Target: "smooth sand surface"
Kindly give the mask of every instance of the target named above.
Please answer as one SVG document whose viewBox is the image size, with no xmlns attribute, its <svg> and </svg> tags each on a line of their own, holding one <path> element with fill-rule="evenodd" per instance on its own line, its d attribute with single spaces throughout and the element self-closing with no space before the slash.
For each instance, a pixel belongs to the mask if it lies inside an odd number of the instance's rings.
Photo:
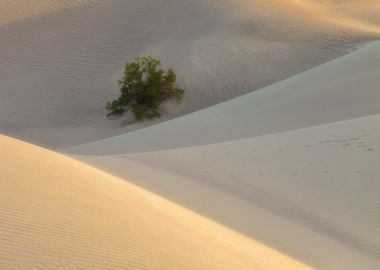
<svg viewBox="0 0 380 270">
<path fill-rule="evenodd" d="M 207 216 L 252 238 L 259 240 L 309 264 L 317 269 L 373 270 L 380 267 L 380 200 L 379 196 L 380 184 L 380 114 L 367 117 L 277 134 L 209 145 L 153 152 L 110 156 L 82 156 L 78 158 L 122 177 L 130 176 L 135 183 Z"/>
<path fill-rule="evenodd" d="M 356 52 L 274 85 L 201 111 L 157 125 L 123 135 L 70 149 L 70 153 L 93 155 L 77 157 L 122 177 L 131 176 L 136 183 L 216 220 L 247 235 L 276 247 L 318 269 L 377 269 L 380 265 L 379 196 L 379 183 L 380 109 L 379 44 L 375 43 Z"/>
<path fill-rule="evenodd" d="M 352 51 L 365 42 L 380 38 L 378 18 L 380 14 L 377 1 L 353 1 L 342 3 L 338 1 L 315 1 L 293 0 L 272 1 L 264 0 L 194 0 L 190 1 L 170 0 L 112 0 L 24 1 L 2 0 L 0 7 L 0 96 L 0 131 L 42 145 L 55 148 L 74 146 L 118 134 L 201 109 L 274 83 Z M 125 63 L 138 56 L 149 54 L 160 58 L 165 66 L 171 66 L 177 71 L 179 82 L 187 91 L 183 105 L 166 104 L 168 115 L 157 121 L 124 125 L 129 122 L 128 117 L 112 121 L 106 119 L 105 103 L 118 94 L 117 83 Z"/>
<path fill-rule="evenodd" d="M 115 177 L 79 162 L 47 150 L 4 136 L 0 136 L 0 269 L 236 269 L 312 269 L 303 264 L 203 217 Z"/>
</svg>

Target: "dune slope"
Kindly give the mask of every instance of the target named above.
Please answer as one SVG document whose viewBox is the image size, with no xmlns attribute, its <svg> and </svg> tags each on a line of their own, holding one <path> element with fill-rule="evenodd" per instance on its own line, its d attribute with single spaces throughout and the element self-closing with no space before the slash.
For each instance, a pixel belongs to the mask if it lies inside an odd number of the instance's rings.
<svg viewBox="0 0 380 270">
<path fill-rule="evenodd" d="M 379 43 L 374 43 L 356 52 L 293 77 L 277 84 L 192 114 L 134 132 L 69 149 L 70 153 L 99 156 L 84 156 L 76 157 L 123 177 L 131 176 L 136 183 L 216 220 L 221 223 L 278 248 L 286 253 L 298 258 L 319 269 L 363 269 L 368 270 L 377 269 L 380 264 L 379 214 L 380 204 L 378 194 L 380 189 L 379 182 L 380 94 L 378 90 L 380 65 Z"/>
<path fill-rule="evenodd" d="M 0 135 L 0 263 L 2 269 L 281 269 L 311 269 L 306 266 L 291 259 L 265 246 L 238 234 L 211 221 L 119 179 L 71 159 L 38 147 Z"/>
<path fill-rule="evenodd" d="M 380 71 L 380 43 L 373 43 L 353 53 L 278 83 L 215 106 L 169 121 L 150 127 L 118 136 L 68 149 L 68 152 L 93 155 L 118 154 L 159 150 L 220 142 L 263 135 L 360 117 L 380 113 L 379 75 Z"/>
<path fill-rule="evenodd" d="M 378 26 L 369 19 L 380 15 L 377 9 L 358 15 L 344 11 L 335 13 L 333 6 L 322 3 L 313 4 L 309 1 L 225 0 L 196 0 L 188 1 L 170 0 L 158 1 L 154 0 L 66 1 L 25 1 L 1 0 L 6 3 L 0 11 L 3 22 L 9 21 L 6 16 L 18 17 L 17 13 L 25 13 L 24 20 L 17 20 L 0 26 L 0 64 L 0 131 L 21 138 L 50 147 L 67 147 L 81 144 L 133 130 L 156 122 L 123 125 L 128 119 L 110 121 L 106 119 L 105 103 L 118 94 L 117 83 L 125 63 L 140 55 L 152 55 L 160 58 L 165 66 L 171 66 L 177 71 L 180 84 L 187 90 L 184 103 L 180 106 L 167 104 L 168 115 L 158 121 L 192 112 L 252 91 L 276 82 L 355 50 L 361 43 L 379 38 Z M 377 4 L 368 2 L 362 9 L 368 10 Z"/>
<path fill-rule="evenodd" d="M 380 114 L 367 117 L 282 133 L 216 144 L 152 152 L 107 156 L 86 156 L 76 157 L 125 178 L 131 177 L 135 183 L 235 229 L 304 261 L 317 269 L 335 270 L 348 269 L 372 270 L 380 267 L 380 217 L 379 213 L 380 169 Z"/>
<path fill-rule="evenodd" d="M 5 24 L 11 23 L 16 21 L 28 18 L 34 16 L 68 7 L 79 4 L 85 0 L 0 0 L 0 25 Z"/>
</svg>

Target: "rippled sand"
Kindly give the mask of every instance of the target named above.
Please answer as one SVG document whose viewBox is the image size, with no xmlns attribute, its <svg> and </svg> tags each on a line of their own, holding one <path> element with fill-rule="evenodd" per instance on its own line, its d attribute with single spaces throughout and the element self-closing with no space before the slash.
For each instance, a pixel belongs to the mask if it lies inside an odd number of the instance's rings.
<svg viewBox="0 0 380 270">
<path fill-rule="evenodd" d="M 0 131 L 15 136 L 52 147 L 67 147 L 126 132 L 152 123 L 122 125 L 127 119 L 111 121 L 105 119 L 105 102 L 118 95 L 117 82 L 125 63 L 140 55 L 150 54 L 160 58 L 166 66 L 173 66 L 177 72 L 180 83 L 187 91 L 184 103 L 180 106 L 168 104 L 168 118 L 188 113 L 260 88 L 345 54 L 357 48 L 362 42 L 376 39 L 379 35 L 377 26 L 371 18 L 378 14 L 377 3 L 368 1 L 362 13 L 356 14 L 358 5 L 340 4 L 330 6 L 325 3 L 305 1 L 221 0 L 203 1 L 154 0 L 66 1 L 15 1 L 6 0 L 0 13 L 10 17 L 18 17 L 17 13 L 25 14 L 24 19 L 0 26 L 0 63 Z"/>
<path fill-rule="evenodd" d="M 30 17 L 39 15 L 48 12 L 52 12 L 60 9 L 69 7 L 82 2 L 85 2 L 85 0 L 0 0 L 0 25 L 14 22 L 19 20 L 26 19 Z"/>
<path fill-rule="evenodd" d="M 373 0 L 191 0 L 64 0 L 0 0 L 0 132 L 38 144 L 80 155 L 75 157 L 122 177 L 118 178 L 53 152 L 0 135 L 0 268 L 13 269 L 47 268 L 52 269 L 97 269 L 307 269 L 311 267 L 329 270 L 374 270 L 380 266 L 379 211 L 379 152 L 380 100 L 379 96 L 380 48 L 378 43 L 365 45 L 380 38 L 380 2 Z M 104 103 L 118 94 L 117 81 L 126 62 L 146 53 L 155 56 L 177 71 L 179 82 L 187 91 L 183 105 L 166 104 L 167 113 L 162 119 L 135 124 L 126 117 L 114 120 L 106 120 Z M 158 196 L 136 187 L 131 182 L 162 196 Z"/>
<path fill-rule="evenodd" d="M 170 269 L 284 269 L 312 269 L 272 249 L 245 237 L 211 221 L 124 181 L 71 159 L 47 150 L 0 135 L 0 261 L 1 269 Z"/>
<path fill-rule="evenodd" d="M 122 177 L 130 177 L 137 184 L 158 193 L 254 238 L 270 244 L 318 269 L 334 270 L 351 269 L 373 270 L 380 267 L 379 195 L 380 159 L 380 91 L 380 43 L 374 43 L 358 51 L 276 84 L 201 111 L 144 129 L 70 149 L 72 153 L 90 155 L 79 158 Z"/>
</svg>

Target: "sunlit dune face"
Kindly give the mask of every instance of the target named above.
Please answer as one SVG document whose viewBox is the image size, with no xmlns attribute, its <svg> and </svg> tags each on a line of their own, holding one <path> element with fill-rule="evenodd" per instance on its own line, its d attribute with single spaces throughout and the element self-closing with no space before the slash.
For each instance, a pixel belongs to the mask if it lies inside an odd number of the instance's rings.
<svg viewBox="0 0 380 270">
<path fill-rule="evenodd" d="M 326 1 L 329 8 L 335 13 L 342 14 L 356 20 L 372 24 L 380 25 L 380 1 L 376 0 L 345 1 L 333 1 L 329 0 L 331 1 Z"/>
<path fill-rule="evenodd" d="M 298 17 L 311 22 L 315 21 L 320 22 L 329 22 L 337 25 L 344 26 L 361 31 L 380 33 L 380 1 L 374 0 L 347 0 L 343 1 L 335 0 L 275 0 L 223 0 L 230 4 L 240 4 L 252 6 L 255 10 L 258 6 L 262 7 L 266 6 L 271 8 L 273 17 L 287 15 Z M 0 0 L 0 25 L 3 24 L 38 15 L 47 12 L 57 10 L 83 2 L 83 0 Z"/>
<path fill-rule="evenodd" d="M 341 23 L 354 28 L 365 30 L 378 32 L 380 24 L 380 1 L 374 0 L 347 0 L 343 1 L 333 0 L 315 0 L 313 1 L 320 5 L 320 8 L 324 8 L 332 17 L 336 17 L 337 22 L 341 21 Z"/>
<path fill-rule="evenodd" d="M 0 261 L 1 269 L 176 269 L 248 269 L 310 269 L 309 267 L 279 252 L 235 232 L 208 219 L 115 177 L 76 161 L 53 152 L 0 135 Z"/>
<path fill-rule="evenodd" d="M 0 0 L 0 25 L 9 23 L 48 12 L 61 9 L 69 6 L 77 4 L 84 0 Z"/>
<path fill-rule="evenodd" d="M 348 1 L 326 0 L 264 0 L 239 0 L 239 6 L 252 11 L 253 16 L 263 16 L 277 27 L 288 28 L 297 31 L 303 29 L 311 31 L 322 32 L 348 31 L 362 34 L 380 36 L 380 1 L 370 0 L 359 1 L 359 0 Z"/>
</svg>

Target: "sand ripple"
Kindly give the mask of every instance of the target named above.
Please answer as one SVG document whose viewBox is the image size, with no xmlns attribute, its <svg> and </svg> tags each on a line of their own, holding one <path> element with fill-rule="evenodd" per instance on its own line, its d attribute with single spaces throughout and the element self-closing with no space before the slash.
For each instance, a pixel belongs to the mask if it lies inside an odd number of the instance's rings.
<svg viewBox="0 0 380 270">
<path fill-rule="evenodd" d="M 377 33 L 364 27 L 353 27 L 333 12 L 322 12 L 317 8 L 293 2 L 228 0 L 218 1 L 138 0 L 130 1 L 119 0 L 99 1 L 4 1 L 0 8 L 3 23 L 13 21 L 0 27 L 0 96 L 0 131 L 50 146 L 60 147 L 76 145 L 132 130 L 151 123 L 123 125 L 123 121 L 109 121 L 105 119 L 105 102 L 118 94 L 117 81 L 125 63 L 139 55 L 151 54 L 162 59 L 164 65 L 174 67 L 178 73 L 180 82 L 187 91 L 184 104 L 180 106 L 166 105 L 170 118 L 194 111 L 260 88 L 288 77 L 354 50 L 359 43 L 377 38 Z M 359 14 L 360 18 L 371 16 Z M 370 14 L 377 14 L 376 9 Z M 362 25 L 368 21 L 361 20 Z"/>
<path fill-rule="evenodd" d="M 52 152 L 8 138 L 0 135 L 0 269 L 177 269 L 278 269 L 282 267 L 289 269 L 310 269 L 310 268 L 278 252 L 234 232 L 205 218 L 121 180 L 78 162 Z"/>
</svg>

